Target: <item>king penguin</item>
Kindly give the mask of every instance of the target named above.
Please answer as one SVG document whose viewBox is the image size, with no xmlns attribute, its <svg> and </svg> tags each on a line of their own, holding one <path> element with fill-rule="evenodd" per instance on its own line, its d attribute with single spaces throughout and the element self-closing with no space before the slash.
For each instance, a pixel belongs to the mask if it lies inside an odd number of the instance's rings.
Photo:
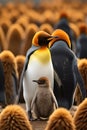
<svg viewBox="0 0 87 130">
<path fill-rule="evenodd" d="M 52 88 L 53 90 L 54 78 L 54 73 L 53 66 L 51 58 L 50 49 L 49 51 L 48 45 L 49 41 L 51 41 L 54 37 L 47 33 L 48 32 L 41 31 L 37 31 L 39 32 L 36 32 L 32 40 L 32 44 L 31 48 L 27 51 L 25 64 L 24 65 L 23 70 L 21 76 L 19 91 L 21 87 L 23 84 L 23 94 L 26 105 L 26 110 L 28 113 L 29 118 L 31 121 L 32 117 L 32 113 L 30 109 L 31 103 L 36 90 L 37 84 L 33 83 L 33 79 L 38 79 L 43 76 L 47 77 L 50 80 Z"/>
<path fill-rule="evenodd" d="M 77 66 L 77 58 L 75 54 L 71 49 L 71 44 L 68 34 L 64 31 L 60 29 L 55 30 L 52 34 L 52 36 L 56 36 L 57 37 L 58 35 L 58 38 L 54 39 L 49 43 L 52 59 L 55 75 L 54 82 L 54 93 L 56 98 L 58 102 L 59 107 L 66 107 L 64 108 L 70 109 L 73 104 L 75 92 L 75 89 L 78 82 L 79 85 L 82 93 L 83 99 L 86 97 L 86 91 L 84 85 L 84 83 Z"/>
</svg>

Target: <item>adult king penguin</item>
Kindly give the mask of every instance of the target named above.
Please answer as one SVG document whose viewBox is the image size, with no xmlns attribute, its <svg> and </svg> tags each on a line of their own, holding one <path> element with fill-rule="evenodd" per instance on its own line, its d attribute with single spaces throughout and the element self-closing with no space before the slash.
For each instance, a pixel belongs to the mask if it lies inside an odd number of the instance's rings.
<svg viewBox="0 0 87 130">
<path fill-rule="evenodd" d="M 86 93 L 84 85 L 84 83 L 81 76 L 79 71 L 78 70 L 77 63 L 77 59 L 74 53 L 70 48 L 71 48 L 71 44 L 68 34 L 64 31 L 60 29 L 55 30 L 52 34 L 52 36 L 56 36 L 57 37 L 58 35 L 58 38 L 54 39 L 49 43 L 52 59 L 54 69 L 55 73 L 55 78 L 56 80 L 54 82 L 54 93 L 56 98 L 58 102 L 59 107 L 64 107 L 68 109 L 70 109 L 73 103 L 74 96 L 75 90 L 77 83 L 79 84 L 82 93 L 83 99 L 86 97 Z"/>
<path fill-rule="evenodd" d="M 20 85 L 20 89 L 23 84 L 23 94 L 26 105 L 26 109 L 28 113 L 30 121 L 32 118 L 32 113 L 30 109 L 31 103 L 32 100 L 36 90 L 37 84 L 33 83 L 33 79 L 38 79 L 43 76 L 47 77 L 50 80 L 52 88 L 53 89 L 54 80 L 54 76 L 53 67 L 51 59 L 50 51 L 48 47 L 49 40 L 50 42 L 54 37 L 47 33 L 43 31 L 38 31 L 34 36 L 32 40 L 32 44 L 31 48 L 27 51 L 26 58 L 26 59 L 22 73 L 21 78 Z"/>
</svg>

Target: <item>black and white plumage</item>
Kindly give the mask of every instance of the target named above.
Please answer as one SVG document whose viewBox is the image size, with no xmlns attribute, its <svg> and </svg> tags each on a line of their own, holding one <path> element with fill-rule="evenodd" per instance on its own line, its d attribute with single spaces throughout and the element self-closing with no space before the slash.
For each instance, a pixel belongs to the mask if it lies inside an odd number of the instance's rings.
<svg viewBox="0 0 87 130">
<path fill-rule="evenodd" d="M 54 80 L 54 75 L 52 62 L 49 48 L 48 47 L 49 41 L 51 41 L 54 37 L 44 31 L 38 31 L 34 36 L 32 40 L 32 44 L 31 48 L 27 51 L 25 63 L 23 69 L 21 76 L 19 91 L 18 97 L 16 102 L 18 102 L 19 95 L 20 95 L 21 88 L 23 85 L 23 94 L 26 105 L 26 111 L 28 112 L 29 118 L 30 119 L 32 119 L 32 114 L 30 108 L 32 100 L 36 90 L 37 84 L 33 83 L 32 81 L 33 79 L 37 79 L 41 77 L 42 76 L 46 76 L 50 80 L 52 88 L 53 88 Z"/>
</svg>

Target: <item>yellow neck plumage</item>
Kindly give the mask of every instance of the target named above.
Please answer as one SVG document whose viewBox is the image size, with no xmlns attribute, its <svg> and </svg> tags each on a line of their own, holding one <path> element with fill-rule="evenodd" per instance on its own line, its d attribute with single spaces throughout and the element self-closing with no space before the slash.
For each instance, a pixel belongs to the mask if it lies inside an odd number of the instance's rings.
<svg viewBox="0 0 87 130">
<path fill-rule="evenodd" d="M 51 57 L 50 56 L 50 52 L 48 48 L 46 47 L 41 47 L 40 49 L 34 52 L 32 56 L 34 56 L 31 58 L 35 58 L 40 62 L 44 64 L 48 62 L 49 62 L 49 61 Z"/>
</svg>

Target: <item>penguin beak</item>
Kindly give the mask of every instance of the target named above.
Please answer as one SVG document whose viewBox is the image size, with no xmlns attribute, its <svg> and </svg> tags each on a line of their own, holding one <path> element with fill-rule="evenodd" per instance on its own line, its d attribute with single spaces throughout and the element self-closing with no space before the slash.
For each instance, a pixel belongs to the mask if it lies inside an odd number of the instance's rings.
<svg viewBox="0 0 87 130">
<path fill-rule="evenodd" d="M 60 37 L 56 36 L 51 36 L 51 37 L 47 39 L 50 41 L 54 39 L 58 39 Z"/>
<path fill-rule="evenodd" d="M 38 80 L 34 80 L 32 81 L 38 83 Z"/>
</svg>

